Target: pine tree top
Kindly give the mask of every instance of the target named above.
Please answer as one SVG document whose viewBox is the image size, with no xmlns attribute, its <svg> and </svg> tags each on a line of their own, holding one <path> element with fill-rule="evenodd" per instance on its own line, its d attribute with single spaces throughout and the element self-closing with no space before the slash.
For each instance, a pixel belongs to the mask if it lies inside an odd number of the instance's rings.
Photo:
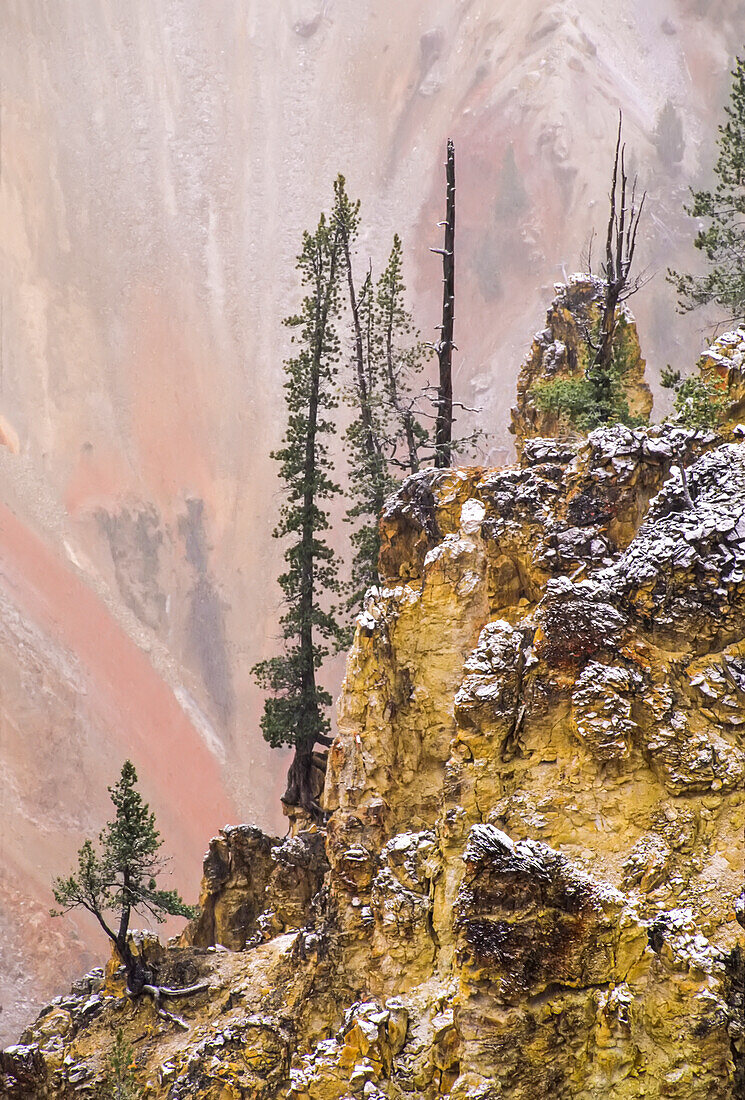
<svg viewBox="0 0 745 1100">
<path fill-rule="evenodd" d="M 718 153 L 714 169 L 717 181 L 713 189 L 693 190 L 690 204 L 684 208 L 689 215 L 709 224 L 699 228 L 694 240 L 694 247 L 704 254 L 710 270 L 701 276 L 669 270 L 667 279 L 677 288 L 679 309 L 684 312 L 709 303 L 716 304 L 727 312 L 726 321 L 742 321 L 745 317 L 745 225 L 742 218 L 745 213 L 745 59 L 737 57 L 732 74 L 733 79 L 729 103 L 725 108 L 726 120 L 718 129 Z"/>
<path fill-rule="evenodd" d="M 132 761 L 126 760 L 116 783 L 108 789 L 116 812 L 114 818 L 104 826 L 96 843 L 88 838 L 78 851 L 78 871 L 66 877 L 53 880 L 53 894 L 59 909 L 52 911 L 52 915 L 60 915 L 76 908 L 83 908 L 96 917 L 113 940 L 126 936 L 130 910 L 147 914 L 160 924 L 167 915 L 194 916 L 194 909 L 184 903 L 177 891 L 159 889 L 156 877 L 166 869 L 167 861 L 159 853 L 163 842 L 155 823 L 155 816 L 136 788 L 137 774 Z M 103 914 L 114 911 L 118 914 L 120 932 L 116 933 L 106 925 Z"/>
</svg>

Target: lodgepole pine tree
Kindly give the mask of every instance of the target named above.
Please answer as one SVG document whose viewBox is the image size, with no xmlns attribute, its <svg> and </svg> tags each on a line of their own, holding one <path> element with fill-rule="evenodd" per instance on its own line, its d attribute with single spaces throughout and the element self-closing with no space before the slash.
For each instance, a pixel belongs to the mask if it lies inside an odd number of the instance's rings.
<svg viewBox="0 0 745 1100">
<path fill-rule="evenodd" d="M 115 948 L 125 968 L 128 994 L 135 999 L 145 993 L 152 997 L 159 1015 L 185 1028 L 189 1026 L 179 1017 L 162 1008 L 162 997 L 178 997 L 203 991 L 207 985 L 196 985 L 181 989 L 173 989 L 157 985 L 145 960 L 131 950 L 128 936 L 131 914 L 137 911 L 145 913 L 160 923 L 169 915 L 193 917 L 196 911 L 185 904 L 177 892 L 158 888 L 155 877 L 164 870 L 167 861 L 158 855 L 163 842 L 155 825 L 155 817 L 136 789 L 137 775 L 132 762 L 126 761 L 116 784 L 108 789 L 117 814 L 100 833 L 97 847 L 90 839 L 85 841 L 78 853 L 78 871 L 65 878 L 56 878 L 53 882 L 53 894 L 59 909 L 50 911 L 54 917 L 80 907 L 92 914 Z M 112 911 L 117 918 L 113 923 L 107 916 Z"/>
<path fill-rule="evenodd" d="M 692 191 L 692 203 L 684 208 L 690 217 L 707 221 L 709 226 L 699 229 L 693 245 L 705 255 L 709 266 L 708 273 L 698 276 L 669 271 L 668 279 L 677 289 L 680 310 L 685 312 L 705 304 L 714 303 L 727 311 L 727 321 L 745 322 L 745 58 L 737 57 L 735 63 L 729 106 L 724 107 L 728 120 L 719 128 L 718 155 L 714 170 L 718 181 L 713 190 Z"/>
<path fill-rule="evenodd" d="M 322 818 L 313 781 L 315 744 L 330 745 L 328 709 L 332 701 L 329 693 L 317 683 L 316 675 L 332 644 L 339 641 L 342 632 L 327 599 L 339 594 L 338 566 L 333 551 L 323 536 L 330 526 L 324 504 L 341 491 L 333 480 L 327 440 L 335 428 L 326 415 L 338 405 L 334 387 L 340 348 L 336 327 L 339 309 L 339 285 L 344 269 L 343 245 L 335 218 L 327 220 L 323 214 L 314 233 L 305 232 L 297 264 L 305 294 L 299 313 L 286 319 L 298 352 L 285 362 L 285 396 L 288 418 L 282 447 L 271 455 L 279 464 L 285 495 L 274 537 L 286 540 L 284 559 L 288 568 L 279 578 L 286 608 L 280 620 L 284 653 L 259 663 L 252 670 L 260 686 L 268 692 L 261 721 L 262 734 L 271 746 L 291 745 L 295 748 L 283 801 L 288 806 L 302 808 L 314 818 Z"/>
<path fill-rule="evenodd" d="M 395 234 L 387 265 L 378 282 L 376 298 L 378 336 L 383 367 L 383 387 L 385 392 L 387 436 L 390 464 L 408 474 L 417 473 L 421 462 L 420 451 L 429 444 L 429 435 L 418 419 L 416 409 L 422 393 L 412 388 L 412 379 L 422 370 L 424 348 L 414 328 L 411 316 L 405 305 L 406 290 L 403 275 L 402 245 L 400 237 Z"/>
<path fill-rule="evenodd" d="M 353 553 L 347 607 L 357 609 L 367 588 L 379 582 L 377 567 L 380 545 L 379 520 L 385 499 L 396 483 L 390 474 L 383 445 L 380 363 L 372 274 L 368 272 L 361 287 L 357 289 L 353 267 L 354 249 L 359 227 L 359 201 L 352 202 L 347 195 L 344 176 L 338 175 L 334 185 L 335 202 L 332 220 L 338 232 L 341 248 L 342 264 L 346 278 L 349 310 L 352 327 L 352 384 L 349 388 L 349 402 L 354 410 L 353 418 L 344 435 L 349 459 L 349 493 L 353 502 L 345 517 L 355 528 L 351 536 Z"/>
<path fill-rule="evenodd" d="M 423 365 L 423 345 L 419 342 L 405 304 L 401 239 L 395 235 L 387 265 L 376 286 L 370 268 L 358 291 L 353 274 L 354 246 L 359 226 L 359 203 L 351 203 L 346 194 L 344 180 L 340 175 L 335 184 L 336 205 L 334 213 L 342 241 L 352 332 L 352 382 L 348 392 L 354 416 L 345 434 L 349 464 L 349 494 L 353 502 L 345 517 L 355 527 L 351 537 L 353 552 L 347 608 L 357 610 L 367 589 L 379 583 L 380 517 L 386 497 L 394 490 L 399 472 L 414 473 L 419 469 L 421 449 L 429 443 L 429 435 L 419 422 L 415 411 L 424 394 L 412 387 L 412 380 Z"/>
</svg>

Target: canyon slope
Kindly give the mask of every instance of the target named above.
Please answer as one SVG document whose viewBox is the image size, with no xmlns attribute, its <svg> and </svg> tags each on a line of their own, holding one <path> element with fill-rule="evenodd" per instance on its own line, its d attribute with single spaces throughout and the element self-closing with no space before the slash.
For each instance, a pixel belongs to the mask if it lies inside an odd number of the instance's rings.
<svg viewBox="0 0 745 1100">
<path fill-rule="evenodd" d="M 261 701 L 248 669 L 275 647 L 279 548 L 271 538 L 279 491 L 269 453 L 283 432 L 282 359 L 289 349 L 281 318 L 297 306 L 294 259 L 302 230 L 315 222 L 339 170 L 362 201 L 365 228 L 358 263 L 381 265 L 394 231 L 402 233 L 415 317 L 426 337 L 438 318 L 439 272 L 428 248 L 438 241 L 445 139 L 456 142 L 458 181 L 457 389 L 487 431 L 484 462 L 505 463 L 512 449 L 506 428 L 518 365 L 559 279 L 576 268 L 592 227 L 602 232 L 617 110 L 623 107 L 628 148 L 649 196 L 639 265 L 658 275 L 633 302 L 652 382 L 666 362 L 686 370 L 698 357 L 703 319 L 674 319 L 674 298 L 661 273 L 669 264 L 690 267 L 692 227 L 682 210 L 689 184 L 705 180 L 744 18 L 740 0 L 635 0 L 626 4 L 489 0 L 292 0 L 271 4 L 186 0 L 164 5 L 88 0 L 59 4 L 6 0 L 0 13 L 0 284 L 0 1034 L 10 1042 L 39 1005 L 95 959 L 97 933 L 83 921 L 51 924 L 49 879 L 69 867 L 83 836 L 96 832 L 107 816 L 107 792 L 125 756 L 133 758 L 174 860 L 174 885 L 195 897 L 204 844 L 223 824 L 251 819 L 277 832 L 285 759 L 269 751 L 257 730 Z M 342 669 L 329 673 L 336 693 Z"/>
<path fill-rule="evenodd" d="M 211 841 L 205 861 L 199 917 L 166 950 L 147 932 L 133 937 L 159 983 L 205 982 L 206 990 L 178 1001 L 182 1030 L 157 1015 L 151 1002 L 127 999 L 117 959 L 89 974 L 47 1007 L 1 1057 L 8 1096 L 38 1100 L 98 1094 L 118 1028 L 132 1048 L 134 1072 L 152 1100 L 331 1100 L 450 1096 L 462 1100 L 731 1100 L 745 1095 L 743 988 L 745 977 L 745 719 L 745 443 L 736 423 L 718 433 L 668 424 L 648 428 L 606 427 L 578 439 L 523 438 L 514 465 L 423 471 L 406 480 L 382 513 L 381 587 L 370 591 L 359 619 L 338 706 L 338 734 L 329 752 L 323 800 L 328 819 L 322 828 L 307 822 L 282 841 L 249 824 L 226 827 Z M 720 379 L 734 413 L 744 397 L 745 330 L 724 336 L 702 365 Z"/>
</svg>

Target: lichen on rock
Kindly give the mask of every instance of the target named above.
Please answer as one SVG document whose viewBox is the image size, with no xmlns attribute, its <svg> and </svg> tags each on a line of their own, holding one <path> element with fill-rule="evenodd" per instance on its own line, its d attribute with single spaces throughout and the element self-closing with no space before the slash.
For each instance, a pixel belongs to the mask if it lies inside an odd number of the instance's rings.
<svg viewBox="0 0 745 1100">
<path fill-rule="evenodd" d="M 328 822 L 279 840 L 250 825 L 227 828 L 212 841 L 205 861 L 200 915 L 169 950 L 142 939 L 156 966 L 205 981 L 209 990 L 178 1004 L 190 1030 L 176 1033 L 145 1004 L 128 1002 L 111 966 L 47 1008 L 1 1061 L 8 1096 L 53 1099 L 97 1094 L 114 1034 L 120 1026 L 135 1051 L 136 1073 L 151 1100 L 333 1100 L 413 1097 L 510 1100 L 729 1100 L 743 1084 L 745 1045 L 741 1020 L 743 831 L 745 826 L 745 445 L 671 425 L 637 430 L 617 425 L 576 440 L 529 439 L 510 468 L 424 471 L 390 498 L 383 517 L 382 587 L 369 591 L 348 660 L 323 795 Z"/>
<path fill-rule="evenodd" d="M 721 418 L 723 428 L 737 426 L 745 417 L 745 328 L 739 328 L 723 333 L 712 343 L 699 360 L 698 369 L 704 382 L 712 383 L 722 394 L 724 405 Z"/>
<path fill-rule="evenodd" d="M 535 334 L 531 348 L 519 374 L 517 388 L 517 404 L 511 411 L 510 431 L 515 435 L 519 454 L 527 441 L 534 437 L 579 437 L 582 429 L 565 412 L 541 401 L 541 397 L 550 386 L 586 384 L 587 371 L 591 364 L 600 330 L 605 282 L 589 274 L 575 274 L 564 284 L 555 285 L 556 295 L 547 311 L 545 328 Z M 652 406 L 652 396 L 644 377 L 644 365 L 634 319 L 626 304 L 617 308 L 614 335 L 614 348 L 622 366 L 618 385 L 633 422 L 648 421 Z"/>
</svg>

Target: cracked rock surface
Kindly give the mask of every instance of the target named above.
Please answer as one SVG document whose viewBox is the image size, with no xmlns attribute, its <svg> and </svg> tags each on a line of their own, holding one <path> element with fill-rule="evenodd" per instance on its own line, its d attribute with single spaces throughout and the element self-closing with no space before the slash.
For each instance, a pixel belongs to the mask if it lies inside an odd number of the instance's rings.
<svg viewBox="0 0 745 1100">
<path fill-rule="evenodd" d="M 329 754 L 324 795 L 328 826 L 279 841 L 248 825 L 225 830 L 211 842 L 205 865 L 200 916 L 168 951 L 142 940 L 162 971 L 209 983 L 209 991 L 176 1003 L 190 1030 L 177 1031 L 123 995 L 114 964 L 47 1009 L 2 1058 L 6 1093 L 15 1097 L 96 1096 L 117 1027 L 133 1045 L 138 1077 L 151 1098 L 331 1100 L 450 1096 L 462 1100 L 727 1100 L 742 1093 L 745 1058 L 742 1018 L 745 768 L 745 445 L 668 426 L 646 429 L 606 428 L 583 440 L 527 439 L 515 466 L 422 471 L 389 500 L 382 521 L 384 586 L 369 593 L 350 654 L 339 704 L 339 734 Z"/>
<path fill-rule="evenodd" d="M 584 378 L 590 359 L 589 342 L 600 329 L 604 288 L 603 280 L 584 274 L 571 275 L 567 283 L 555 285 L 556 294 L 547 312 L 545 328 L 535 334 L 530 350 L 518 376 L 516 406 L 512 409 L 510 430 L 515 436 L 519 452 L 532 437 L 548 437 L 577 435 L 565 414 L 542 408 L 536 398 L 542 385 L 556 381 L 575 381 Z M 617 309 L 615 340 L 627 365 L 624 375 L 624 391 L 630 413 L 646 423 L 652 408 L 652 396 L 644 377 L 644 361 L 642 357 L 634 318 L 625 304 Z"/>
</svg>

